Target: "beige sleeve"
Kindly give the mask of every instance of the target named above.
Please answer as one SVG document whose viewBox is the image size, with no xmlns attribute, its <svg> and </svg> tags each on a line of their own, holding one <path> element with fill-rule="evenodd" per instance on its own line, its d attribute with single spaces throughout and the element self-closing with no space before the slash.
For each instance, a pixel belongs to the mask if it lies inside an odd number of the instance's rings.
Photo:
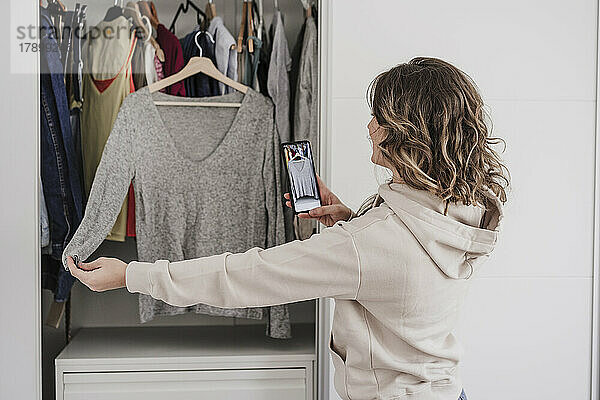
<svg viewBox="0 0 600 400">
<path fill-rule="evenodd" d="M 253 248 L 243 253 L 234 254 L 230 253 L 172 263 L 162 260 L 152 263 L 131 262 L 127 267 L 126 284 L 129 291 L 146 294 L 175 306 L 188 306 L 201 303 L 224 308 L 261 307 L 325 297 L 355 299 L 360 281 L 360 265 L 352 235 L 338 224 L 304 241 L 295 241 L 267 249 Z"/>
</svg>

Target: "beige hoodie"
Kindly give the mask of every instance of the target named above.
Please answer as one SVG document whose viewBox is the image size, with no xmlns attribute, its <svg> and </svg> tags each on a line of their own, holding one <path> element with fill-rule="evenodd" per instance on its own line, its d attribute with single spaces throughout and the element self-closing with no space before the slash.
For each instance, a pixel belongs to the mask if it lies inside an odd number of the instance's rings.
<svg viewBox="0 0 600 400">
<path fill-rule="evenodd" d="M 335 298 L 336 304 L 330 345 L 335 371 L 335 388 L 343 399 L 366 399 L 458 400 L 462 387 L 457 368 L 462 351 L 453 333 L 471 277 L 495 247 L 503 206 L 490 190 L 487 213 L 481 207 L 450 204 L 444 216 L 445 202 L 430 193 L 412 189 L 402 184 L 384 184 L 366 213 L 347 222 L 340 222 L 305 241 L 296 241 L 265 250 L 254 248 L 240 254 L 225 254 L 180 262 L 132 263 L 128 265 L 126 277 L 128 291 L 147 294 L 178 307 L 201 303 L 222 307 L 243 307 L 266 306 L 323 297 Z"/>
</svg>

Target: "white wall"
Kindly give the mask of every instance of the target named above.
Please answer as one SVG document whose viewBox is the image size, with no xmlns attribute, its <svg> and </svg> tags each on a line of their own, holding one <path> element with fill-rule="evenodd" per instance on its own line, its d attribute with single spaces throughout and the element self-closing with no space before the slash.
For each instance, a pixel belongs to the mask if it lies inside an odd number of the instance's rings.
<svg viewBox="0 0 600 400">
<path fill-rule="evenodd" d="M 378 72 L 416 56 L 435 56 L 451 62 L 472 76 L 478 84 L 491 111 L 495 134 L 506 139 L 508 147 L 505 157 L 512 175 L 513 189 L 500 243 L 493 257 L 473 283 L 460 333 L 466 350 L 462 367 L 465 389 L 469 398 L 493 400 L 546 399 L 590 399 L 590 379 L 593 231 L 597 2 L 590 0 L 545 0 L 484 2 L 475 0 L 444 1 L 440 0 L 410 1 L 377 0 L 373 1 L 333 2 L 332 92 L 331 187 L 355 209 L 366 195 L 375 191 L 377 184 L 369 158 L 370 150 L 365 126 L 370 118 L 365 96 L 368 83 Z"/>
</svg>

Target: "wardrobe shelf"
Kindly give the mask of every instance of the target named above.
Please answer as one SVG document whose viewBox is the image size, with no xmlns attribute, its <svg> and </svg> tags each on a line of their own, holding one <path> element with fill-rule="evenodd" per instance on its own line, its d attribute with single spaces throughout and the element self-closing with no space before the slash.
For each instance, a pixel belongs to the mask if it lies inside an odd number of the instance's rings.
<svg viewBox="0 0 600 400">
<path fill-rule="evenodd" d="M 180 370 L 182 363 L 196 364 L 200 362 L 204 365 L 251 361 L 255 366 L 257 362 L 274 362 L 291 361 L 310 362 L 316 360 L 316 354 L 313 324 L 296 324 L 293 328 L 293 339 L 273 339 L 265 336 L 265 327 L 261 325 L 249 326 L 217 326 L 124 328 L 82 328 L 56 359 L 56 365 L 68 369 L 69 365 L 86 365 L 92 368 L 113 365 L 116 359 L 128 364 L 139 364 L 148 366 L 153 369 L 160 365 L 166 367 L 171 364 L 177 364 Z"/>
</svg>

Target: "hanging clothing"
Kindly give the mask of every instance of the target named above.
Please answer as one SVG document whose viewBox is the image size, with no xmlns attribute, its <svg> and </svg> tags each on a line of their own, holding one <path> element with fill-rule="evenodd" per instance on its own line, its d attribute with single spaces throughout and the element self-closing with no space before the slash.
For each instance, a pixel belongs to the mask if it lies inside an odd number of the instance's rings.
<svg viewBox="0 0 600 400">
<path fill-rule="evenodd" d="M 143 36 L 140 34 L 136 33 L 136 43 L 134 48 L 134 52 L 132 58 L 132 74 L 134 85 L 135 90 L 138 90 L 143 87 L 148 85 L 146 77 L 145 44 L 142 38 Z"/>
<path fill-rule="evenodd" d="M 259 66 L 257 76 L 261 89 L 265 88 L 275 105 L 275 117 L 277 129 L 281 142 L 292 142 L 290 122 L 290 87 L 288 74 L 292 67 L 292 59 L 290 55 L 281 12 L 277 10 L 274 15 L 268 36 L 264 36 L 266 43 L 261 49 Z M 286 233 L 286 242 L 295 239 L 293 223 L 294 219 L 294 213 L 292 209 L 284 206 L 284 217 Z M 285 171 L 284 162 L 282 158 L 282 171 Z"/>
<path fill-rule="evenodd" d="M 69 29 L 69 34 L 70 46 L 66 47 L 71 49 L 68 59 L 68 63 L 65 67 L 66 74 L 65 78 L 70 110 L 70 119 L 73 139 L 77 162 L 81 170 L 83 163 L 82 159 L 81 138 L 81 117 L 83 101 L 82 95 L 83 73 L 82 45 L 83 39 L 81 33 L 85 28 L 87 5 L 76 4 L 74 11 L 67 11 L 65 19 L 70 22 Z M 83 174 L 82 171 L 79 172 L 80 180 L 83 179 Z"/>
<path fill-rule="evenodd" d="M 156 51 L 153 45 L 149 41 L 144 44 L 144 65 L 146 80 L 148 85 L 152 84 L 158 81 L 158 76 L 156 67 L 155 63 Z M 161 67 L 162 70 L 162 64 Z"/>
<path fill-rule="evenodd" d="M 78 161 L 75 142 L 70 122 L 70 115 L 59 46 L 50 17 L 44 8 L 40 8 L 41 35 L 40 40 L 40 114 L 41 178 L 43 189 L 43 197 L 47 210 L 51 244 L 50 255 L 42 260 L 42 287 L 53 291 L 57 302 L 67 301 L 74 278 L 61 268 L 56 269 L 56 263 L 51 261 L 60 260 L 61 254 L 81 221 L 83 210 L 83 201 L 80 174 L 81 165 Z"/>
<path fill-rule="evenodd" d="M 89 196 L 92 183 L 106 143 L 124 98 L 134 89 L 132 80 L 131 67 L 131 60 L 137 40 L 133 35 L 122 34 L 129 31 L 130 22 L 122 16 L 110 21 L 101 21 L 96 28 L 100 32 L 122 32 L 114 35 L 101 35 L 87 40 L 85 52 L 84 98 L 81 127 L 82 131 L 82 148 L 84 168 L 85 193 Z M 107 239 L 119 241 L 125 241 L 127 218 L 127 199 L 125 199 L 121 212 L 116 220 L 115 224 Z"/>
<path fill-rule="evenodd" d="M 39 188 L 39 201 L 40 223 L 40 247 L 44 248 L 50 245 L 50 229 L 47 209 L 43 191 L 43 185 L 40 177 Z"/>
<path fill-rule="evenodd" d="M 296 88 L 294 122 L 293 132 L 294 140 L 306 140 L 310 141 L 316 168 L 318 172 L 319 158 L 319 99 L 318 58 L 318 34 L 314 17 L 310 16 L 305 20 L 303 41 L 299 64 L 298 80 Z M 301 219 L 296 218 L 296 237 L 304 240 L 314 233 L 316 224 L 313 220 Z"/>
<path fill-rule="evenodd" d="M 242 47 L 242 52 L 238 53 L 238 81 L 247 86 L 258 89 L 258 82 L 256 79 L 260 58 L 260 53 L 262 45 L 262 41 L 255 36 L 251 36 L 245 40 L 245 43 Z M 247 44 L 248 39 L 253 41 L 254 50 L 253 54 L 249 52 Z"/>
<path fill-rule="evenodd" d="M 211 34 L 215 41 L 215 53 L 216 65 L 219 71 L 234 81 L 238 81 L 237 58 L 237 52 L 235 47 L 236 43 L 233 37 L 224 24 L 221 17 L 216 16 L 212 19 L 208 28 L 208 32 Z M 224 84 L 219 82 L 220 94 L 232 93 L 234 89 Z"/>
<path fill-rule="evenodd" d="M 156 39 L 160 47 L 163 51 L 165 55 L 165 60 L 163 66 L 164 77 L 168 77 L 180 71 L 185 65 L 183 55 L 183 51 L 180 43 L 176 36 L 167 29 L 163 24 L 159 24 L 157 28 L 157 35 Z M 166 93 L 179 96 L 186 96 L 184 82 L 180 81 L 166 88 Z"/>
<path fill-rule="evenodd" d="M 260 92 L 266 96 L 270 96 L 268 89 L 269 69 L 273 46 L 272 40 L 273 38 L 272 25 L 268 35 L 263 24 L 261 37 L 262 45 L 260 49 L 256 74 L 256 83 Z"/>
<path fill-rule="evenodd" d="M 289 116 L 290 108 L 290 90 L 288 73 L 290 72 L 292 66 L 292 62 L 284 29 L 282 16 L 280 11 L 276 11 L 273 20 L 270 31 L 271 37 L 272 48 L 268 70 L 268 78 L 267 85 L 269 95 L 273 101 L 275 106 L 275 116 L 277 129 L 282 143 L 291 141 L 290 124 Z"/>
<path fill-rule="evenodd" d="M 154 62 L 157 78 L 158 81 L 164 79 L 164 73 L 163 64 L 158 57 L 156 54 L 154 58 Z M 161 92 L 166 93 L 166 89 L 161 89 Z"/>
<path fill-rule="evenodd" d="M 151 262 L 162 259 L 181 260 L 231 251 L 244 251 L 256 246 L 269 247 L 285 242 L 283 225 L 279 161 L 279 140 L 274 128 L 272 101 L 250 89 L 246 94 L 236 93 L 201 99 L 210 102 L 241 102 L 241 108 L 209 107 L 157 107 L 153 101 L 173 100 L 171 96 L 159 92 L 151 94 L 145 87 L 125 99 L 100 163 L 82 224 L 65 250 L 63 259 L 66 267 L 66 257 L 76 255 L 82 260 L 87 259 L 100 244 L 113 223 L 132 178 L 135 189 L 137 246 L 139 260 Z M 146 322 L 160 315 L 172 315 L 191 312 L 259 319 L 268 311 L 262 308 L 223 309 L 205 305 L 195 305 L 183 308 L 171 306 L 143 294 L 140 298 L 140 320 Z M 268 336 L 280 338 L 291 337 L 288 306 L 269 307 Z M 179 101 L 194 102 L 192 98 L 180 98 Z"/>
<path fill-rule="evenodd" d="M 207 58 L 216 66 L 215 51 L 215 42 L 210 34 L 198 28 L 186 36 L 181 41 L 183 51 L 184 61 L 187 65 L 191 58 L 201 56 Z M 184 80 L 186 97 L 200 97 L 215 96 L 220 94 L 219 82 L 205 74 L 201 73 L 192 76 Z M 196 40 L 200 46 L 199 49 Z M 203 51 L 200 53 L 200 48 Z"/>
<path fill-rule="evenodd" d="M 254 53 L 250 53 L 246 60 L 248 64 L 246 70 L 246 74 L 251 74 L 248 78 L 249 83 L 250 87 L 254 88 L 255 90 L 260 91 L 260 85 L 258 79 L 258 67 L 260 64 L 260 57 L 261 51 L 263 44 L 262 40 L 255 36 L 251 36 L 254 46 Z"/>
<path fill-rule="evenodd" d="M 245 70 L 246 68 L 247 45 L 243 44 L 242 47 L 242 51 L 237 53 L 238 76 L 238 81 L 244 85 L 248 85 L 247 82 L 247 78 Z"/>
<path fill-rule="evenodd" d="M 319 160 L 319 142 L 318 138 L 319 124 L 319 114 L 318 110 L 319 98 L 318 59 L 317 29 L 313 17 L 307 17 L 305 24 L 305 28 L 301 55 L 300 60 L 297 88 L 294 119 L 294 140 L 307 140 L 311 142 L 314 160 Z"/>
</svg>

